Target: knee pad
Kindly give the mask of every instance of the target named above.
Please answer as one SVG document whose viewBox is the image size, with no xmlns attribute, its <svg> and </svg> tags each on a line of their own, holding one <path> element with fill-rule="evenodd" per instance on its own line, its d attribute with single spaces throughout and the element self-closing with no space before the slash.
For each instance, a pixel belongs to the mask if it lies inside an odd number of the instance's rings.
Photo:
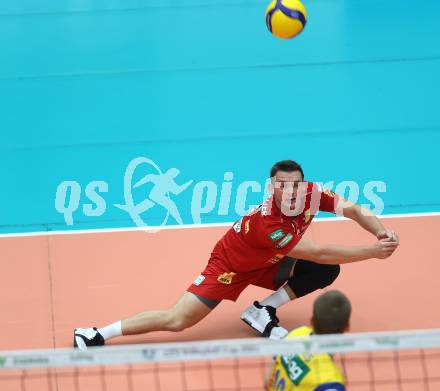
<svg viewBox="0 0 440 391">
<path fill-rule="evenodd" d="M 318 289 L 322 289 L 333 283 L 340 273 L 340 266 L 338 265 L 314 264 L 312 270 L 303 271 L 293 275 L 287 282 L 288 286 L 290 287 L 297 297 L 301 297 Z"/>
<path fill-rule="evenodd" d="M 340 273 L 340 265 L 326 265 L 325 264 L 326 268 L 325 274 L 323 271 L 323 282 L 325 282 L 325 284 L 323 287 L 327 286 L 333 283 L 339 275 Z"/>
</svg>

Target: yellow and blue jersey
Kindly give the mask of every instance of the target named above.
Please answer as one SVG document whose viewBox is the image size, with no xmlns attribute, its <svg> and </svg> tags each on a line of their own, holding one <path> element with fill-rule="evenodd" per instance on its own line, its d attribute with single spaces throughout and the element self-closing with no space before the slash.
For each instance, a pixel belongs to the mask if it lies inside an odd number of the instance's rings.
<svg viewBox="0 0 440 391">
<path fill-rule="evenodd" d="M 276 357 L 266 391 L 345 391 L 345 379 L 342 373 L 336 365 L 331 355 L 325 353 L 307 356 L 303 355 L 281 355 Z M 303 337 L 312 334 L 313 330 L 309 327 L 301 327 L 294 330 L 287 335 L 287 339 L 298 337 Z"/>
</svg>

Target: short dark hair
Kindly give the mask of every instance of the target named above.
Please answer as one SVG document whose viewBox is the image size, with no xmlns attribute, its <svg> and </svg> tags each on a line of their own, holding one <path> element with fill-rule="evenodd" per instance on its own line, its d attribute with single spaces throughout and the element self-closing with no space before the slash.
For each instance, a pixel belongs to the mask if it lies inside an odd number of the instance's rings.
<svg viewBox="0 0 440 391">
<path fill-rule="evenodd" d="M 349 300 L 342 292 L 335 290 L 331 290 L 320 295 L 315 301 L 313 307 L 313 314 L 314 330 L 316 334 L 325 334 L 340 333 L 344 332 L 348 325 L 351 313 L 351 304 Z"/>
<path fill-rule="evenodd" d="M 300 165 L 296 162 L 292 160 L 284 160 L 278 162 L 273 165 L 270 171 L 270 178 L 273 178 L 279 170 L 280 171 L 289 172 L 300 171 L 301 174 L 304 180 L 304 174 L 302 169 Z"/>
</svg>

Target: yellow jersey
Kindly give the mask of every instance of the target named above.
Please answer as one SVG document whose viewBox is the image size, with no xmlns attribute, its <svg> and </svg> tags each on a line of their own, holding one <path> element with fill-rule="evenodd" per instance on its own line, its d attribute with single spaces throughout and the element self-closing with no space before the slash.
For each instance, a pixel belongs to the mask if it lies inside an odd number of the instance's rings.
<svg viewBox="0 0 440 391">
<path fill-rule="evenodd" d="M 326 354 L 316 354 L 308 356 L 302 355 L 281 355 L 276 357 L 267 387 L 267 391 L 345 391 L 345 379 L 342 373 L 336 365 L 331 355 Z M 289 333 L 286 338 L 291 338 L 308 336 L 313 333 L 312 328 L 304 326 L 296 329 Z"/>
</svg>

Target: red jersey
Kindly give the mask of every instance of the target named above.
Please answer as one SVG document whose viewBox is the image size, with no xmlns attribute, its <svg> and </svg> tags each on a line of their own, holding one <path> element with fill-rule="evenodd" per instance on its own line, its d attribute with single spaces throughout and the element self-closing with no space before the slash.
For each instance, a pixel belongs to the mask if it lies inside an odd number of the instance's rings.
<svg viewBox="0 0 440 391">
<path fill-rule="evenodd" d="M 234 272 L 246 272 L 269 267 L 281 260 L 300 240 L 316 214 L 320 210 L 334 213 L 339 197 L 334 193 L 310 181 L 307 185 L 306 195 L 302 197 L 302 203 L 301 212 L 295 216 L 284 215 L 270 196 L 264 203 L 250 212 L 234 224 L 219 241 L 214 248 L 211 259 L 219 263 L 227 270 Z"/>
</svg>

